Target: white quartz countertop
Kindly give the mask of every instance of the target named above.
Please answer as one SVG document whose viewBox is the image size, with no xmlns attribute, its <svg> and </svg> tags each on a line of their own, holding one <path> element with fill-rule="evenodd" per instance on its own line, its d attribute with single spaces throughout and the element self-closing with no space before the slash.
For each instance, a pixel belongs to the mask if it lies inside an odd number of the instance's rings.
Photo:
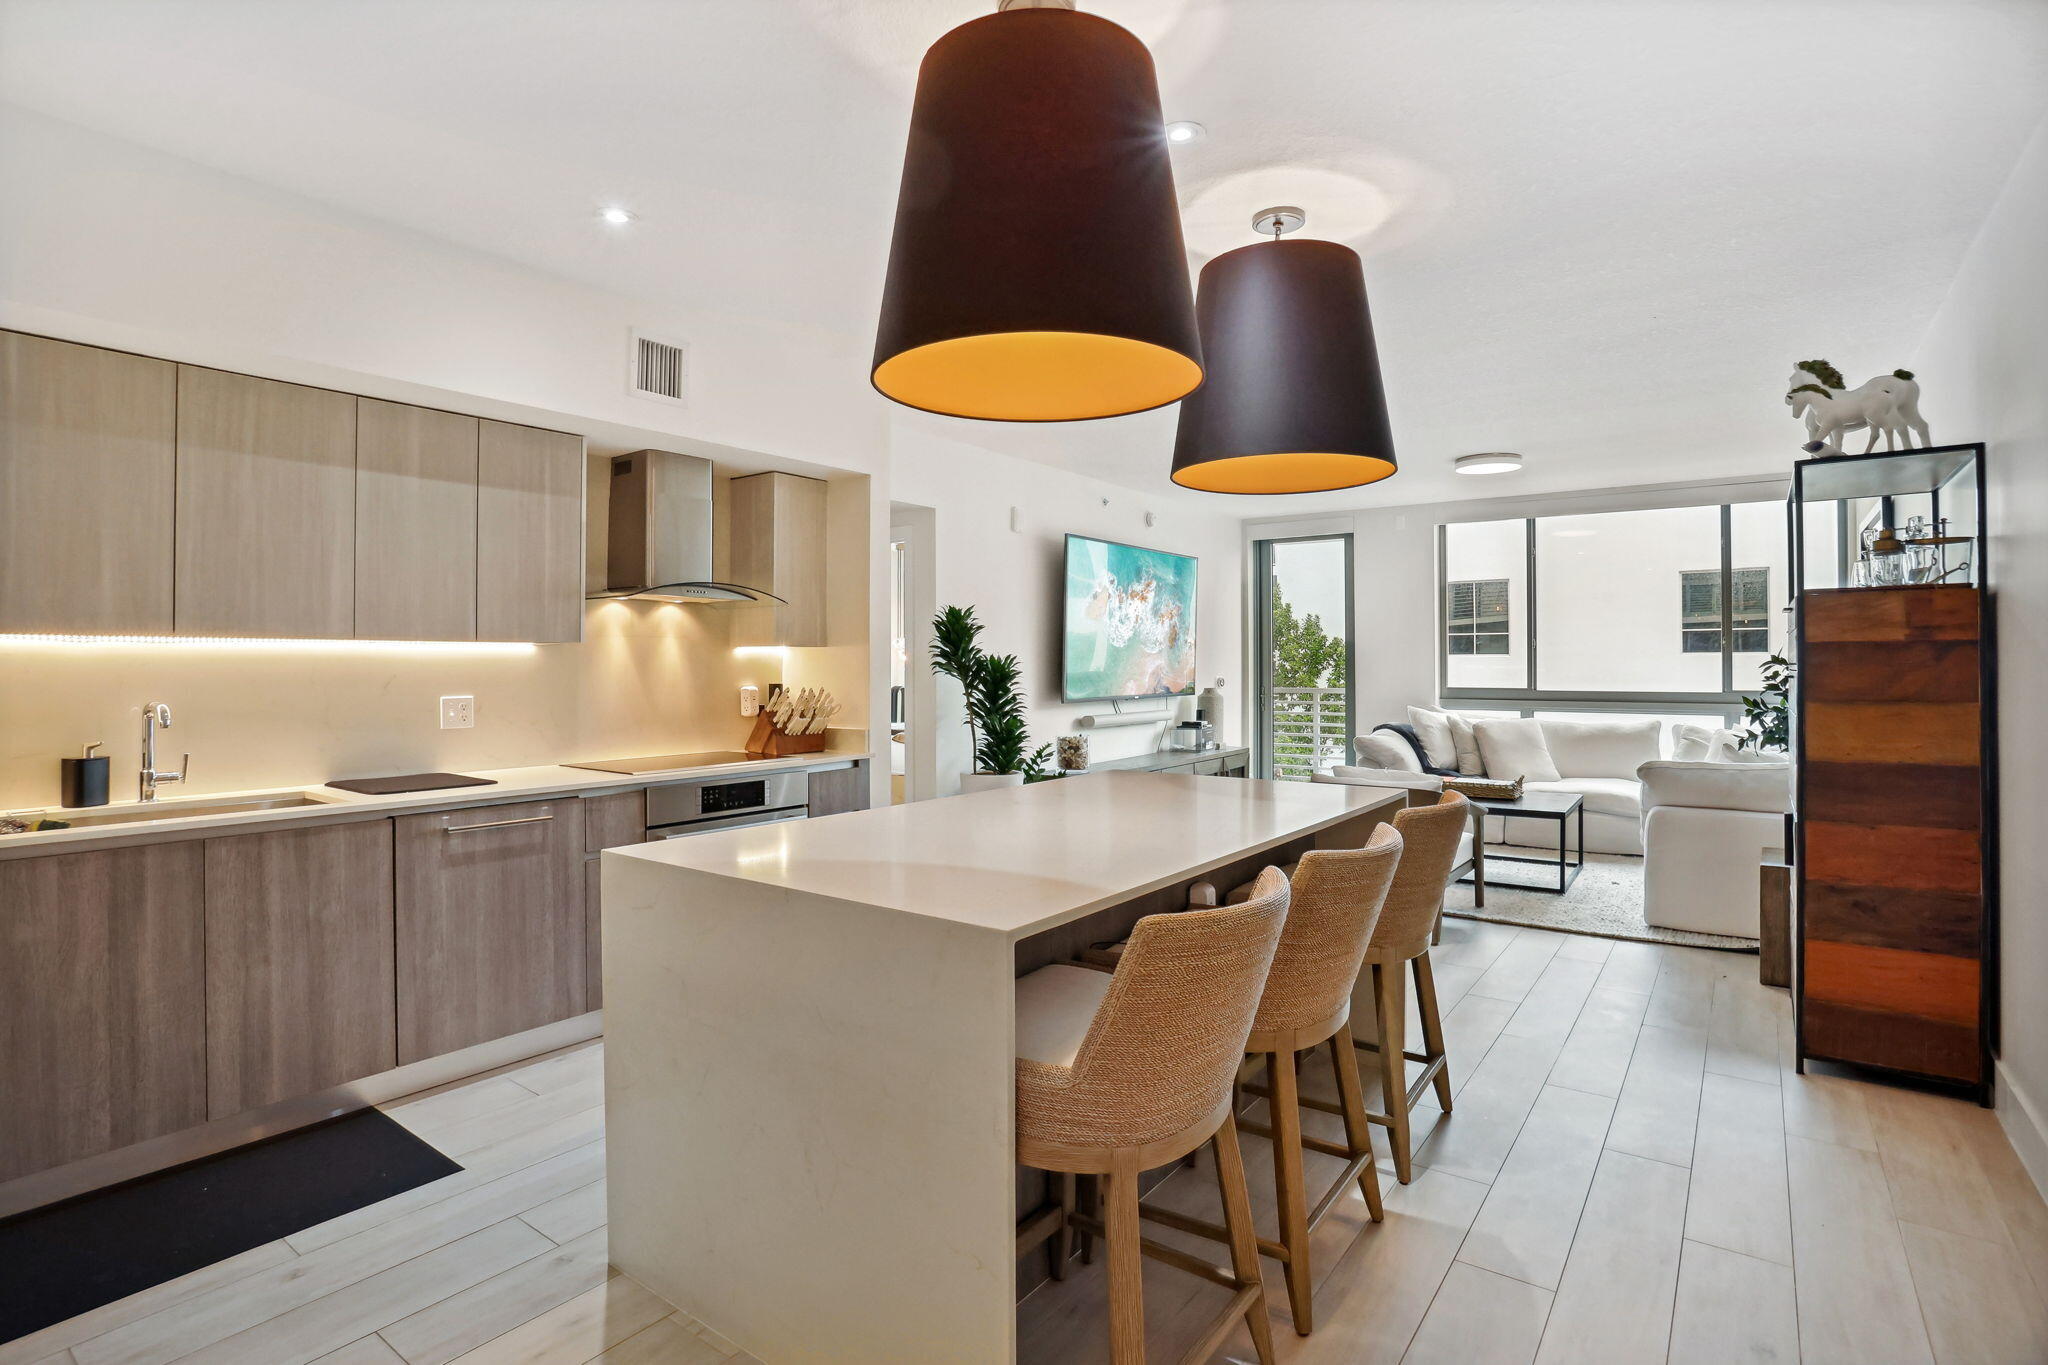
<svg viewBox="0 0 2048 1365">
<path fill-rule="evenodd" d="M 608 854 L 952 922 L 1019 938 L 1319 830 L 1406 794 L 1391 789 L 1142 772 L 1104 773 L 840 815 L 829 819 L 760 826 L 613 851 Z"/>
<path fill-rule="evenodd" d="M 675 782 L 780 771 L 824 768 L 873 757 L 867 751 L 823 751 L 799 756 L 631 774 L 614 774 L 556 765 L 473 771 L 462 775 L 489 779 L 492 785 L 468 786 L 383 796 L 363 795 L 319 785 L 255 791 L 165 795 L 154 804 L 158 818 L 0 835 L 0 860 L 107 845 L 158 842 L 222 832 L 239 833 L 297 823 L 365 815 L 384 816 L 641 788 Z M 55 807 L 14 808 L 0 814 L 34 813 L 58 819 L 142 809 L 139 802 L 119 802 L 75 812 Z M 225 804 L 302 795 L 313 797 L 314 803 L 251 811 L 207 811 Z M 179 808 L 195 808 L 194 815 L 172 815 Z"/>
</svg>

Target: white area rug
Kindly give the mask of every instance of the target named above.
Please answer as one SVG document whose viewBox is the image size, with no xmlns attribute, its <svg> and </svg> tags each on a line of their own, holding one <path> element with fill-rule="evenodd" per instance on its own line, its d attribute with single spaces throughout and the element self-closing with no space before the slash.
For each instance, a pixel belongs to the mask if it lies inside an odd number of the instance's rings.
<svg viewBox="0 0 2048 1365">
<path fill-rule="evenodd" d="M 1555 883 L 1555 869 L 1524 863 L 1489 863 L 1484 909 L 1473 908 L 1473 887 L 1465 881 L 1452 886 L 1447 893 L 1444 913 L 1456 917 L 1626 940 L 1663 943 L 1754 953 L 1759 948 L 1756 939 L 1674 930 L 1648 925 L 1643 918 L 1643 859 L 1636 857 L 1592 853 L 1567 894 L 1559 895 L 1501 885 L 1502 880 Z"/>
</svg>

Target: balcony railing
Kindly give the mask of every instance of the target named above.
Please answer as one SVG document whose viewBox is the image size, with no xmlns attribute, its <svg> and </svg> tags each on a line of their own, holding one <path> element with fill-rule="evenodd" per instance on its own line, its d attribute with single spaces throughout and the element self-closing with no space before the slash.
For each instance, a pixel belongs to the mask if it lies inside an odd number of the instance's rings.
<svg viewBox="0 0 2048 1365">
<path fill-rule="evenodd" d="M 1312 772 L 1346 762 L 1351 735 L 1343 688 L 1276 688 L 1271 691 L 1270 729 L 1273 779 L 1306 781 Z"/>
</svg>

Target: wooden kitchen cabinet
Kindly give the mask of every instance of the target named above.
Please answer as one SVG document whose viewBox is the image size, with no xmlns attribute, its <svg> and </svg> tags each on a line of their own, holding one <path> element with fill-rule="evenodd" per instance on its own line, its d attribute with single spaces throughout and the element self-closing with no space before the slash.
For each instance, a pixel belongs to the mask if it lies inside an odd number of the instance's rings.
<svg viewBox="0 0 2048 1365">
<path fill-rule="evenodd" d="M 355 636 L 366 639 L 413 640 L 475 640 L 477 632 L 477 547 L 479 419 L 458 414 L 358 397 L 355 503 Z"/>
<path fill-rule="evenodd" d="M 396 1065 L 392 821 L 377 820 L 208 839 L 204 845 L 208 1117 L 219 1118 L 387 1071 Z"/>
<path fill-rule="evenodd" d="M 0 1123 L 0 1182 L 72 1162 L 202 1123 L 207 1118 L 202 850 L 197 841 L 0 861 Z"/>
<path fill-rule="evenodd" d="M 867 764 L 858 761 L 845 768 L 809 772 L 809 817 L 815 818 L 844 812 L 866 810 L 871 805 Z"/>
<path fill-rule="evenodd" d="M 574 797 L 404 816 L 395 820 L 396 954 L 398 1062 L 409 1063 L 579 1015 L 586 1007 L 583 802 Z"/>
<path fill-rule="evenodd" d="M 766 591 L 787 600 L 732 607 L 731 642 L 736 646 L 822 646 L 826 644 L 825 580 L 827 484 L 821 480 L 776 471 L 729 479 L 726 488 L 728 527 L 724 577 L 732 582 Z"/>
<path fill-rule="evenodd" d="M 585 858 L 583 871 L 586 941 L 586 1009 L 602 1007 L 601 912 L 601 853 L 604 849 L 638 844 L 645 841 L 645 792 L 635 791 L 582 798 L 585 811 Z"/>
<path fill-rule="evenodd" d="M 0 633 L 167 633 L 172 629 L 173 543 L 177 367 L 169 362 L 13 332 L 0 332 Z"/>
<path fill-rule="evenodd" d="M 354 634 L 356 469 L 356 400 L 350 395 L 182 364 L 178 369 L 175 583 L 174 621 L 177 632 L 206 635 L 346 639 Z"/>
<path fill-rule="evenodd" d="M 583 599 L 584 444 L 582 438 L 558 432 L 485 420 L 479 426 L 476 526 L 476 639 L 495 641 L 578 642 L 581 638 Z"/>
</svg>

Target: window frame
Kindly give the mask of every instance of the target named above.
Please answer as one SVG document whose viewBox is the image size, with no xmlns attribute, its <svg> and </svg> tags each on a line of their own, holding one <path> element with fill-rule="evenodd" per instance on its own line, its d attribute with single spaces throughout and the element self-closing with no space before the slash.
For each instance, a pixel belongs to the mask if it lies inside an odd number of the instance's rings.
<svg viewBox="0 0 2048 1365">
<path fill-rule="evenodd" d="M 1455 687 L 1449 685 L 1449 604 L 1448 521 L 1437 525 L 1438 693 L 1440 700 L 1472 703 L 1483 709 L 1556 709 L 1567 706 L 1579 709 L 1628 706 L 1740 708 L 1744 694 L 1734 687 L 1734 654 L 1734 650 L 1732 534 L 1732 503 L 1718 503 L 1720 527 L 1720 622 L 1721 689 L 1717 691 L 1603 691 L 1543 689 L 1537 687 L 1542 622 L 1537 610 L 1538 580 L 1536 525 L 1547 517 L 1522 517 L 1524 543 L 1525 682 L 1522 687 Z M 1767 604 L 1763 627 L 1768 644 L 1769 624 Z M 1516 520 L 1496 517 L 1476 520 Z M 1766 579 L 1766 604 L 1770 596 Z"/>
</svg>

